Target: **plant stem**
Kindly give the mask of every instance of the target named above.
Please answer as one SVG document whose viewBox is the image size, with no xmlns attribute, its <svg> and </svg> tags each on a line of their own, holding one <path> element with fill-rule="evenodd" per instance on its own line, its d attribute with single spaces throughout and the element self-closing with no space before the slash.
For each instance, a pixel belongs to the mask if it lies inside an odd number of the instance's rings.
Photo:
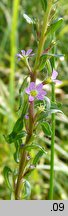
<svg viewBox="0 0 68 216">
<path fill-rule="evenodd" d="M 15 191 L 15 200 L 19 200 L 20 198 L 20 186 L 21 182 L 24 172 L 25 164 L 26 166 L 27 153 L 24 149 L 21 156 L 21 158 L 19 166 L 19 172 L 16 186 Z M 25 145 L 28 144 L 30 137 L 28 134 L 26 140 Z"/>
<path fill-rule="evenodd" d="M 20 189 L 21 179 L 23 178 L 24 170 L 26 164 L 27 156 L 27 151 L 25 150 L 23 150 L 21 157 L 19 168 L 19 172 L 16 186 L 15 193 L 15 198 L 16 200 L 20 199 Z M 34 113 L 34 101 L 30 103 L 29 108 L 29 132 L 26 138 L 25 145 L 29 143 L 27 142 L 29 142 L 33 132 L 33 127 Z"/>
<path fill-rule="evenodd" d="M 45 40 L 45 36 L 47 29 L 48 20 L 52 4 L 52 0 L 50 0 L 49 2 L 48 0 L 48 5 L 47 10 L 44 16 L 42 31 L 41 37 L 39 43 L 37 54 L 35 63 L 34 68 L 34 72 L 32 73 L 31 82 L 35 82 L 36 80 L 37 75 L 36 70 L 39 63 L 40 58 L 43 48 Z M 15 191 L 15 198 L 16 200 L 20 198 L 19 196 L 20 194 L 20 190 L 21 178 L 23 177 L 25 165 L 26 165 L 27 154 L 28 153 L 24 150 L 21 156 L 21 158 L 19 167 L 19 171 L 18 178 Z M 27 136 L 25 144 L 29 144 L 27 143 L 29 142 L 33 132 L 33 128 L 34 112 L 34 102 L 31 102 L 29 106 L 29 134 Z"/>
<path fill-rule="evenodd" d="M 52 130 L 51 143 L 51 161 L 50 165 L 51 163 L 50 176 L 50 190 L 49 199 L 52 200 L 53 200 L 53 190 L 54 176 L 54 145 L 55 131 L 55 115 L 53 112 L 52 117 Z M 52 101 L 55 102 L 55 85 L 53 82 L 52 87 Z"/>
<path fill-rule="evenodd" d="M 39 63 L 40 57 L 42 53 L 45 40 L 46 33 L 48 25 L 48 21 L 49 17 L 52 4 L 52 0 L 51 0 L 47 2 L 49 3 L 48 4 L 46 12 L 45 11 L 43 22 L 42 31 L 39 43 L 38 48 L 36 59 L 34 67 L 34 74 L 37 68 Z"/>
<path fill-rule="evenodd" d="M 17 27 L 18 19 L 18 15 L 19 1 L 21 0 L 14 0 L 13 3 L 13 12 L 12 21 L 11 34 L 10 38 L 11 50 L 11 61 L 10 65 L 11 63 L 10 68 L 10 80 L 9 84 L 10 94 L 10 103 L 11 109 L 13 112 L 14 108 L 14 84 L 15 70 L 15 58 L 17 45 L 16 40 L 17 42 Z"/>
<path fill-rule="evenodd" d="M 55 115 L 53 112 L 52 117 L 52 129 L 51 144 L 51 155 L 50 170 L 50 184 L 49 199 L 52 200 L 53 200 L 53 193 L 54 179 L 54 148 L 55 134 Z M 55 102 L 55 83 L 52 83 L 52 102 Z M 52 71 L 54 67 L 55 69 L 55 59 L 53 56 L 52 61 Z M 54 55 L 55 52 L 55 47 L 52 49 Z M 54 37 L 55 39 L 55 36 Z"/>
</svg>

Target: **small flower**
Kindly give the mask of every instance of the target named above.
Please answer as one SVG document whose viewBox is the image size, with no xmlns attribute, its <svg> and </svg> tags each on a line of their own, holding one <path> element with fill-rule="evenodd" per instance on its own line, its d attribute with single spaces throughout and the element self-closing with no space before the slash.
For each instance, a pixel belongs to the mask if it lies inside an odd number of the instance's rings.
<svg viewBox="0 0 68 216">
<path fill-rule="evenodd" d="M 29 56 L 33 56 L 34 54 L 32 53 L 32 49 L 30 49 L 26 51 L 25 50 L 21 50 L 21 54 L 20 53 L 16 55 L 18 57 L 18 60 L 23 59 L 23 58 L 28 58 Z M 32 54 L 31 53 L 32 53 Z"/>
<path fill-rule="evenodd" d="M 46 109 L 45 108 L 43 105 L 40 105 L 38 108 L 39 111 L 42 112 Z"/>
<path fill-rule="evenodd" d="M 31 82 L 29 87 L 27 88 L 26 88 L 25 92 L 29 95 L 29 99 L 30 103 L 32 100 L 33 102 L 36 97 L 38 100 L 43 100 L 45 95 L 46 95 L 46 91 L 43 90 L 42 87 L 43 89 L 43 84 L 42 83 L 37 85 L 37 87 L 34 82 Z"/>
<path fill-rule="evenodd" d="M 63 82 L 61 81 L 56 79 L 57 75 L 58 77 L 58 72 L 54 70 L 53 70 L 51 78 L 52 82 L 53 82 L 57 84 L 61 84 Z"/>
<path fill-rule="evenodd" d="M 29 119 L 29 115 L 26 114 L 25 117 L 26 120 Z"/>
</svg>

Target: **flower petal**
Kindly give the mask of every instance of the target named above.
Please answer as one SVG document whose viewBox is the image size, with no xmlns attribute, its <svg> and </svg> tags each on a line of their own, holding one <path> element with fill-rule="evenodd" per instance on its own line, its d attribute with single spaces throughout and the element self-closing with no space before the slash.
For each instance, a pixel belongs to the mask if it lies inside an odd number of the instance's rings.
<svg viewBox="0 0 68 216">
<path fill-rule="evenodd" d="M 40 95 L 44 96 L 48 93 L 44 90 L 41 90 L 39 93 Z"/>
<path fill-rule="evenodd" d="M 20 61 L 20 59 L 22 58 L 18 57 L 18 61 Z"/>
<path fill-rule="evenodd" d="M 29 87 L 25 89 L 25 92 L 28 94 L 30 94 L 30 88 Z"/>
<path fill-rule="evenodd" d="M 55 80 L 58 75 L 58 72 L 54 70 L 53 71 L 51 78 L 53 80 Z"/>
<path fill-rule="evenodd" d="M 61 80 L 54 80 L 55 83 L 59 85 L 63 83 L 62 82 Z"/>
<path fill-rule="evenodd" d="M 30 102 L 34 101 L 34 97 L 30 95 L 29 98 L 29 100 Z"/>
<path fill-rule="evenodd" d="M 25 117 L 25 119 L 29 119 L 29 115 L 26 114 Z"/>
<path fill-rule="evenodd" d="M 22 58 L 22 55 L 19 53 L 15 55 L 18 56 L 16 57 Z"/>
<path fill-rule="evenodd" d="M 36 90 L 38 91 L 42 90 L 43 84 L 41 83 L 37 85 Z"/>
<path fill-rule="evenodd" d="M 21 50 L 22 55 L 23 55 L 27 54 L 25 52 L 25 50 Z"/>
<path fill-rule="evenodd" d="M 44 96 L 40 94 L 38 94 L 36 98 L 39 100 L 44 100 Z"/>
<path fill-rule="evenodd" d="M 32 51 L 32 49 L 28 49 L 30 50 L 27 50 L 26 55 L 30 55 L 30 54 Z"/>
<path fill-rule="evenodd" d="M 36 89 L 35 82 L 31 82 L 29 87 L 30 91 L 33 90 L 35 90 Z"/>
</svg>

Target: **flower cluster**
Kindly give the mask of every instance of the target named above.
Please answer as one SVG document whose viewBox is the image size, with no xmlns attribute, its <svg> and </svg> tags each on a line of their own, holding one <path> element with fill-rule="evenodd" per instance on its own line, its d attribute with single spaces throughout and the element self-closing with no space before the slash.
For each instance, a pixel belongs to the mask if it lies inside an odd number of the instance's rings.
<svg viewBox="0 0 68 216">
<path fill-rule="evenodd" d="M 36 97 L 38 100 L 43 100 L 45 95 L 46 95 L 46 91 L 41 88 L 43 88 L 43 84 L 42 83 L 37 85 L 36 87 L 36 84 L 33 82 L 31 82 L 29 87 L 27 88 L 26 88 L 25 92 L 29 95 L 29 99 L 30 103 L 32 100 L 33 102 Z"/>
</svg>

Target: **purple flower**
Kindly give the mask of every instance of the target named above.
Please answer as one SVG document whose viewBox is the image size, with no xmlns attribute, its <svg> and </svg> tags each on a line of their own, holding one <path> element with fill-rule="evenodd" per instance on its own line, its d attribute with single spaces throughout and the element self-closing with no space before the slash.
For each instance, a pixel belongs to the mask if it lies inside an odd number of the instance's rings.
<svg viewBox="0 0 68 216">
<path fill-rule="evenodd" d="M 25 58 L 25 57 L 28 58 L 29 56 L 33 56 L 34 54 L 32 53 L 32 49 L 30 49 L 26 51 L 25 50 L 21 50 L 21 54 L 19 53 L 16 55 L 18 57 L 18 60 L 22 59 L 22 58 Z M 32 53 L 32 54 L 31 54 Z"/>
<path fill-rule="evenodd" d="M 58 77 L 58 72 L 54 70 L 53 70 L 51 78 L 52 82 L 53 82 L 57 84 L 61 84 L 63 82 L 61 81 L 56 79 L 57 75 Z"/>
<path fill-rule="evenodd" d="M 26 114 L 25 117 L 25 119 L 29 119 L 29 115 Z"/>
<path fill-rule="evenodd" d="M 43 88 L 43 84 L 42 83 L 37 85 L 36 87 L 36 84 L 33 82 L 31 82 L 29 87 L 28 88 L 27 87 L 25 91 L 29 96 L 29 100 L 30 102 L 34 101 L 35 97 L 36 98 L 39 100 L 43 100 L 45 95 L 46 95 L 46 91 L 41 88 Z"/>
</svg>

